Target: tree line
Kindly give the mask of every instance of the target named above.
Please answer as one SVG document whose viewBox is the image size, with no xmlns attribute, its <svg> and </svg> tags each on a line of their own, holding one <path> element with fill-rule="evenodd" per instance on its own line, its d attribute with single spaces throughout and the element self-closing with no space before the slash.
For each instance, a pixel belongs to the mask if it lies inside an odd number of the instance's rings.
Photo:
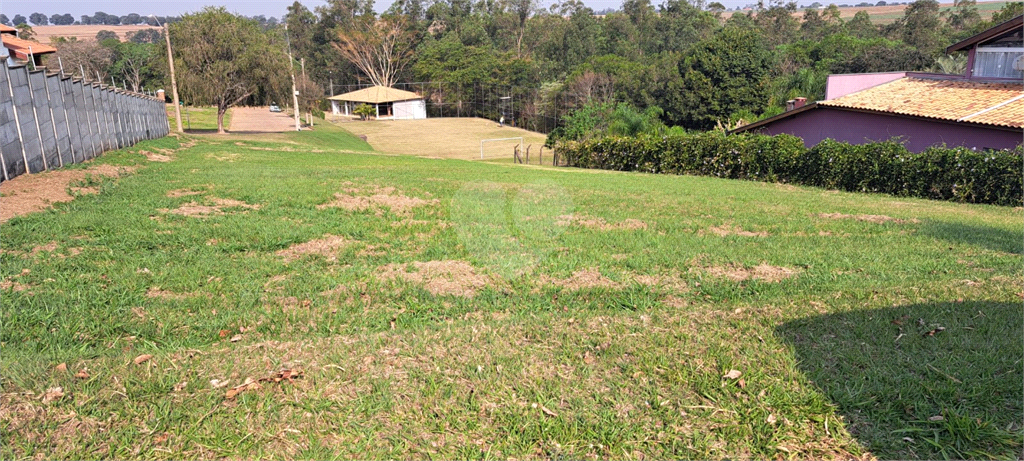
<svg viewBox="0 0 1024 461">
<path fill-rule="evenodd" d="M 136 13 L 132 13 L 122 16 L 99 11 L 91 15 L 83 15 L 77 20 L 70 14 L 55 14 L 48 16 L 44 13 L 36 12 L 31 14 L 27 17 L 17 13 L 13 18 L 9 18 L 4 14 L 0 14 L 0 24 L 11 26 L 16 26 L 30 23 L 35 26 L 58 25 L 147 25 L 157 27 L 163 24 L 176 22 L 181 20 L 181 16 L 144 16 Z M 263 27 L 273 27 L 278 25 L 279 21 L 276 17 L 267 18 L 264 14 L 250 17 Z"/>
<path fill-rule="evenodd" d="M 579 0 L 565 0 L 543 9 L 536 0 L 396 0 L 385 13 L 375 14 L 372 0 L 330 0 L 312 10 L 297 1 L 288 7 L 281 23 L 271 26 L 215 8 L 183 16 L 169 26 L 183 94 L 189 104 L 213 104 L 224 110 L 236 103 L 290 103 L 292 74 L 304 111 L 315 107 L 323 96 L 347 85 L 446 82 L 442 94 L 424 94 L 430 103 L 462 104 L 485 95 L 513 94 L 520 126 L 542 117 L 559 120 L 562 136 L 587 137 L 612 128 L 621 133 L 730 127 L 782 112 L 787 100 L 799 97 L 822 99 L 828 74 L 927 70 L 961 74 L 967 61 L 963 56 L 944 56 L 944 47 L 1022 12 L 1021 2 L 1009 3 L 989 21 L 982 21 L 974 0 L 959 0 L 954 8 L 943 12 L 936 0 L 918 0 L 908 5 L 902 18 L 889 25 L 875 25 L 865 11 L 843 21 L 836 5 L 798 11 L 795 4 L 773 0 L 749 12 L 737 12 L 726 18 L 719 4 L 695 0 L 667 0 L 656 6 L 649 0 L 624 0 L 619 11 L 598 15 Z M 151 88 L 167 87 L 166 48 L 143 42 L 137 57 L 132 45 L 104 39 L 94 46 L 107 50 L 68 49 L 91 46 L 73 41 L 56 44 L 66 66 L 77 55 L 90 80 L 96 74 Z"/>
</svg>

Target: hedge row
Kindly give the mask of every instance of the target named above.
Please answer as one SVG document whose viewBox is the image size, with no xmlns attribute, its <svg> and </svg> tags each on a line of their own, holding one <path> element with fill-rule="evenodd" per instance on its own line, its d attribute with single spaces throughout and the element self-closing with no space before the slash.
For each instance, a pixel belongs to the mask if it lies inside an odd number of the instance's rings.
<svg viewBox="0 0 1024 461">
<path fill-rule="evenodd" d="M 896 140 L 855 146 L 827 139 L 811 149 L 805 148 L 801 139 L 790 135 L 771 136 L 745 133 L 726 135 L 717 131 L 671 136 L 611 137 L 563 144 L 557 147 L 557 153 L 566 165 L 587 168 L 705 176 L 798 184 L 855 192 L 876 192 L 951 201 L 1019 206 L 1024 196 L 1024 150 L 1020 145 L 1013 151 L 974 151 L 964 148 L 931 148 L 921 153 L 912 153 Z"/>
</svg>

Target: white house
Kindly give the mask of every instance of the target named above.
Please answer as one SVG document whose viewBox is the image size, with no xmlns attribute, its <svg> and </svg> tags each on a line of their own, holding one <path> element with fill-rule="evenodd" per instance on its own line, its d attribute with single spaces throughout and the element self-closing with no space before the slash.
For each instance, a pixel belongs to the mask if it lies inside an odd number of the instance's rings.
<svg viewBox="0 0 1024 461">
<path fill-rule="evenodd" d="M 334 115 L 353 116 L 355 107 L 360 104 L 368 104 L 375 108 L 377 120 L 391 120 L 426 119 L 426 106 L 423 97 L 415 93 L 388 87 L 375 86 L 331 97 L 332 111 Z"/>
</svg>

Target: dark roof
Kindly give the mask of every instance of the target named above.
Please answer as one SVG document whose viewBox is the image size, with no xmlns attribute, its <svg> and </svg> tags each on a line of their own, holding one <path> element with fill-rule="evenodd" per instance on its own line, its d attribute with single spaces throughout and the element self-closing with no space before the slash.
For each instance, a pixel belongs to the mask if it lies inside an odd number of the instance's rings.
<svg viewBox="0 0 1024 461">
<path fill-rule="evenodd" d="M 731 132 L 748 131 L 820 106 L 841 110 L 865 111 L 875 113 L 980 125 L 1019 129 L 1024 127 L 1024 90 L 1019 83 L 986 82 L 957 79 L 934 79 L 907 77 L 827 101 L 821 101 L 736 129 Z"/>
<path fill-rule="evenodd" d="M 979 44 L 998 37 L 1002 35 L 1020 28 L 1024 22 L 1024 15 L 1018 15 L 1018 16 L 995 26 L 946 48 L 946 53 L 968 49 Z"/>
</svg>

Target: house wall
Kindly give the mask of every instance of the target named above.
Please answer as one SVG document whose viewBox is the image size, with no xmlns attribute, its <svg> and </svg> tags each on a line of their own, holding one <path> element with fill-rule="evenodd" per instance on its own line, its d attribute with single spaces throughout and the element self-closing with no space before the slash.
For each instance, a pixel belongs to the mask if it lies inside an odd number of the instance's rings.
<svg viewBox="0 0 1024 461">
<path fill-rule="evenodd" d="M 36 173 L 87 160 L 105 151 L 129 146 L 143 139 L 153 139 L 165 136 L 169 129 L 163 100 L 56 75 L 46 75 L 44 70 L 29 71 L 26 66 L 10 67 L 5 61 L 0 70 L 0 174 L 0 181 L 8 180 L 25 173 Z"/>
<path fill-rule="evenodd" d="M 426 106 L 424 100 L 420 99 L 421 100 L 416 100 L 397 102 L 393 104 L 394 119 L 426 119 Z"/>
<path fill-rule="evenodd" d="M 960 124 L 945 123 L 927 120 L 840 110 L 819 106 L 814 109 L 769 124 L 752 131 L 772 135 L 785 133 L 800 137 L 809 148 L 828 138 L 853 144 L 860 144 L 887 140 L 899 136 L 911 152 L 920 152 L 931 146 L 945 144 L 950 147 L 1011 149 L 1024 142 L 1024 131 L 1011 131 Z"/>
</svg>

